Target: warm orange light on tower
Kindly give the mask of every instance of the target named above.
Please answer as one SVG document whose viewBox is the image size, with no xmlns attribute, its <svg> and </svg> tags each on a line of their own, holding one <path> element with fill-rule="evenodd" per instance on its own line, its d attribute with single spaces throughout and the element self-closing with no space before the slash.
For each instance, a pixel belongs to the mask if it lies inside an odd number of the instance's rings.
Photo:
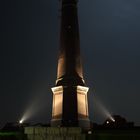
<svg viewBox="0 0 140 140">
<path fill-rule="evenodd" d="M 53 106 L 52 117 L 55 119 L 57 119 L 61 117 L 62 115 L 62 110 L 63 96 L 63 87 L 61 86 L 57 87 L 52 88 L 53 94 Z"/>
<path fill-rule="evenodd" d="M 77 9 L 77 0 L 61 0 L 62 6 L 61 11 L 62 9 L 61 19 L 60 40 L 60 44 L 58 62 L 57 74 L 57 78 L 55 87 L 52 88 L 53 94 L 53 99 L 52 116 L 51 125 L 54 126 L 79 126 L 83 128 L 89 128 L 90 124 L 88 116 L 88 102 L 87 97 L 88 87 L 85 86 L 85 82 L 83 76 L 83 72 L 80 53 L 80 43 L 78 18 Z"/>
</svg>

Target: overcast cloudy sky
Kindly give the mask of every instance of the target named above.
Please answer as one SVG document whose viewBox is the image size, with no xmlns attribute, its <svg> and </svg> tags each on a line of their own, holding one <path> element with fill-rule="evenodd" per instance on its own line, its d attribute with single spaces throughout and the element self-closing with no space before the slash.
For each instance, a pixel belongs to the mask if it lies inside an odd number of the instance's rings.
<svg viewBox="0 0 140 140">
<path fill-rule="evenodd" d="M 0 70 L 0 124 L 13 121 L 18 121 L 24 114 L 28 114 L 27 121 L 36 122 L 48 122 L 51 118 L 51 112 L 52 96 L 51 87 L 55 86 L 56 75 L 58 46 L 59 42 L 60 8 L 60 4 L 58 0 L 13 0 L 0 1 L 0 14 L 1 20 L 0 25 L 0 65 L 1 63 Z M 140 125 L 140 76 L 140 0 L 79 0 L 79 22 L 80 26 L 81 48 L 82 57 L 84 69 L 84 74 L 85 80 L 90 89 L 88 94 L 89 96 L 89 111 L 91 120 L 95 122 L 102 123 L 105 119 L 106 116 L 101 112 L 105 109 L 114 114 L 118 114 L 124 117 L 129 121 L 133 121 L 138 125 Z"/>
</svg>

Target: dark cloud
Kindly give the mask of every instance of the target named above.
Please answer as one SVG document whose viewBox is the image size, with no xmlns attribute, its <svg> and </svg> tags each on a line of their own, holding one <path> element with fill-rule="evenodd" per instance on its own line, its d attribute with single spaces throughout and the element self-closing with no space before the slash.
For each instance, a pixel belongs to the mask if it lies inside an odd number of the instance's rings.
<svg viewBox="0 0 140 140">
<path fill-rule="evenodd" d="M 80 6 L 80 17 L 81 45 L 84 55 L 85 74 L 88 83 L 92 90 L 94 85 L 96 87 L 96 91 L 95 95 L 100 97 L 102 101 L 107 108 L 110 108 L 113 113 L 124 115 L 128 120 L 133 120 L 139 124 L 139 120 L 140 112 L 138 111 L 139 103 L 138 104 L 139 92 L 140 92 L 139 87 L 140 81 L 139 83 L 140 73 L 139 75 L 140 66 L 139 62 L 140 58 L 139 51 L 140 51 L 139 47 L 140 43 L 139 39 L 140 33 L 140 19 L 138 18 L 140 15 L 140 11 L 138 7 L 140 3 L 139 1 L 124 1 L 121 0 L 117 1 L 113 0 L 104 1 L 101 0 L 97 1 L 91 1 L 89 2 L 81 1 Z M 100 117 L 95 112 L 93 116 L 93 121 Z M 94 103 L 90 97 L 90 106 L 92 107 Z M 93 90 L 89 93 L 93 95 Z"/>
</svg>

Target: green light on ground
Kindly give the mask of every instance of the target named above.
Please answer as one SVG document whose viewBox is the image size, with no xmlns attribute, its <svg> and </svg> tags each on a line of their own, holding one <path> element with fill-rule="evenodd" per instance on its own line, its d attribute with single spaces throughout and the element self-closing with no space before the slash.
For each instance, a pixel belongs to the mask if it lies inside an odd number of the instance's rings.
<svg viewBox="0 0 140 140">
<path fill-rule="evenodd" d="M 21 133 L 13 132 L 0 132 L 0 136 L 6 136 L 15 135 L 19 135 Z"/>
</svg>

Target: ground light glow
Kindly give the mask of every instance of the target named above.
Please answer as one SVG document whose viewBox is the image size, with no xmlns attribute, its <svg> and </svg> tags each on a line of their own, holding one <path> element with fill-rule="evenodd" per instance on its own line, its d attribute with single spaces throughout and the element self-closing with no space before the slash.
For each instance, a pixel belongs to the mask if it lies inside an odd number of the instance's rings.
<svg viewBox="0 0 140 140">
<path fill-rule="evenodd" d="M 105 122 L 108 124 L 109 124 L 109 121 Z"/>
<path fill-rule="evenodd" d="M 44 97 L 36 97 L 38 98 L 33 98 L 31 102 L 30 102 L 26 108 L 27 108 L 24 112 L 22 116 L 19 120 L 20 125 L 21 124 L 27 121 L 30 121 L 32 117 L 33 118 L 35 116 L 39 115 L 42 110 L 45 110 L 46 106 L 45 102 L 44 101 Z"/>
<path fill-rule="evenodd" d="M 115 120 L 111 114 L 113 114 L 107 110 L 107 108 L 102 104 L 104 103 L 100 103 L 102 102 L 96 97 L 94 97 L 94 102 L 96 105 L 97 109 L 102 116 L 106 118 L 108 118 L 112 121 L 115 122 Z"/>
<path fill-rule="evenodd" d="M 22 124 L 23 122 L 23 120 L 20 120 L 19 123 Z"/>
<path fill-rule="evenodd" d="M 19 122 L 20 123 L 22 123 L 26 121 L 32 117 L 39 111 L 35 104 L 31 104 L 33 105 L 30 105 L 24 113 Z"/>
</svg>

